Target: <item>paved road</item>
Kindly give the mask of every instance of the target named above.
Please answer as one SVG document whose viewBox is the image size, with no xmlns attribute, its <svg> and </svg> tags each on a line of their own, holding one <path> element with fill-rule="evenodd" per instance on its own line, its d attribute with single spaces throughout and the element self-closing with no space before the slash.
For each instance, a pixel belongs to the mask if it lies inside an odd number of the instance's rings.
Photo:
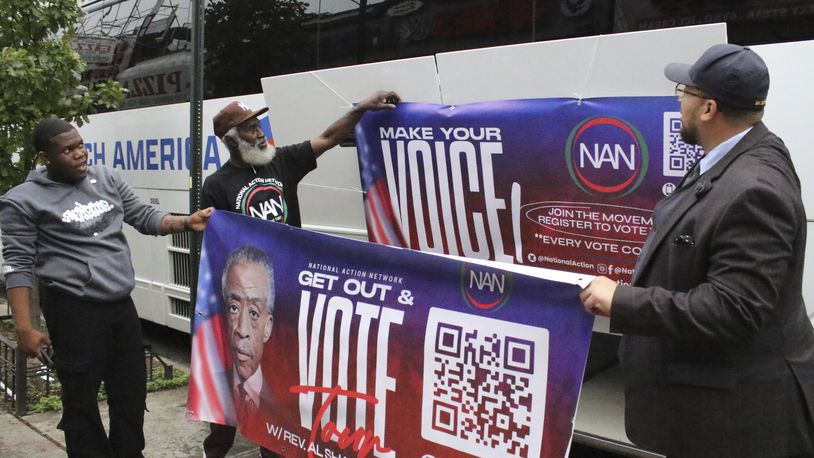
<svg viewBox="0 0 814 458">
<path fill-rule="evenodd" d="M 191 421 L 184 419 L 186 400 L 186 388 L 148 393 L 147 405 L 148 411 L 145 415 L 145 427 L 146 447 L 144 451 L 144 457 L 186 458 L 203 456 L 201 444 L 208 430 L 206 423 Z M 67 456 L 64 450 L 64 437 L 61 431 L 56 428 L 60 418 L 60 412 L 50 412 L 27 415 L 21 420 L 4 411 L 0 416 L 0 455 L 4 458 L 29 458 L 33 456 L 47 458 Z M 248 441 L 239 437 L 228 457 L 245 457 L 257 455 L 257 447 Z M 100 404 L 104 423 L 108 423 L 106 404 Z"/>
<path fill-rule="evenodd" d="M 144 427 L 146 440 L 145 457 L 179 458 L 198 457 L 203 455 L 202 442 L 208 431 L 208 424 L 185 419 L 187 388 L 148 393 Z M 0 458 L 53 458 L 66 456 L 63 433 L 56 428 L 61 416 L 61 412 L 52 412 L 29 414 L 20 419 L 8 412 L 0 410 Z M 145 322 L 144 329 L 145 341 L 170 364 L 188 372 L 190 349 L 189 335 Z M 239 436 L 228 457 L 257 457 L 257 446 Z M 100 406 L 104 423 L 108 425 L 107 406 L 103 400 Z M 0 296 L 0 315 L 7 313 L 6 300 Z"/>
</svg>

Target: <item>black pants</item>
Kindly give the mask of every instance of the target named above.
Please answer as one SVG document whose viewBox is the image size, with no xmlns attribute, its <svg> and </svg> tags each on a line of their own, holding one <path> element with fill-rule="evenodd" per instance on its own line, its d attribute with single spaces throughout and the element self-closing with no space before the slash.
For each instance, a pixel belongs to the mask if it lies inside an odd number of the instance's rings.
<svg viewBox="0 0 814 458">
<path fill-rule="evenodd" d="M 62 391 L 63 414 L 58 428 L 64 431 L 68 457 L 141 457 L 144 446 L 143 421 L 146 402 L 146 373 L 141 326 L 132 300 L 129 296 L 117 301 L 105 303 L 86 301 L 52 288 L 42 287 L 41 292 L 41 304 L 54 350 L 54 360 Z M 104 380 L 110 417 L 109 436 L 105 434 L 97 402 L 97 391 Z"/>
<path fill-rule="evenodd" d="M 236 428 L 232 426 L 210 423 L 210 432 L 204 441 L 204 451 L 206 458 L 223 458 L 232 446 L 234 442 L 236 432 Z M 260 447 L 260 456 L 266 458 L 277 458 L 282 456 L 276 453 Z"/>
</svg>

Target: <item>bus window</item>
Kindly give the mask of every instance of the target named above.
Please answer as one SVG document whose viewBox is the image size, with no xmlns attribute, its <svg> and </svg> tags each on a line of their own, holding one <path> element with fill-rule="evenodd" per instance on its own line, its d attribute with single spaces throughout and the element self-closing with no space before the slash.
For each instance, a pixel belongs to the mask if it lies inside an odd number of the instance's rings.
<svg viewBox="0 0 814 458">
<path fill-rule="evenodd" d="M 208 0 L 205 4 L 205 99 L 261 92 L 260 78 L 319 69 L 429 55 L 441 52 L 556 39 L 722 22 L 727 23 L 729 41 L 746 45 L 814 39 L 814 1 L 806 0 L 491 0 L 337 0 L 314 2 L 295 0 Z M 82 77 L 85 83 L 114 78 L 130 91 L 121 105 L 122 109 L 189 101 L 191 55 L 191 9 L 189 0 L 85 0 L 81 5 L 86 14 L 73 45 L 89 64 Z"/>
</svg>

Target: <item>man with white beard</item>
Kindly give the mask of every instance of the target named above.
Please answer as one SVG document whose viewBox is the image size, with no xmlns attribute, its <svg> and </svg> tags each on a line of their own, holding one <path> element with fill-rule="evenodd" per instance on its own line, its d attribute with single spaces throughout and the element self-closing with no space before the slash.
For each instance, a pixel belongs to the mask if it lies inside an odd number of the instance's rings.
<svg viewBox="0 0 814 458">
<path fill-rule="evenodd" d="M 351 134 L 357 122 L 367 110 L 393 109 L 400 98 L 395 92 L 378 91 L 360 102 L 351 110 L 333 123 L 319 136 L 298 144 L 276 148 L 268 143 L 259 124 L 258 116 L 266 112 L 268 108 L 253 111 L 239 102 L 232 102 L 222 109 L 213 119 L 215 133 L 227 147 L 231 158 L 217 171 L 206 179 L 203 185 L 201 204 L 203 208 L 212 206 L 220 210 L 225 210 L 300 227 L 301 223 L 297 195 L 297 185 L 306 174 L 316 168 L 316 158 Z"/>
<path fill-rule="evenodd" d="M 213 119 L 215 133 L 227 147 L 231 158 L 217 171 L 206 179 L 203 185 L 201 200 L 202 208 L 211 207 L 299 227 L 301 223 L 297 193 L 297 185 L 305 175 L 316 168 L 316 158 L 351 134 L 357 122 L 367 110 L 393 109 L 401 98 L 393 91 L 378 91 L 357 104 L 346 114 L 334 122 L 319 136 L 298 144 L 276 148 L 268 143 L 257 118 L 269 108 L 254 111 L 239 102 L 232 102 L 219 111 Z M 205 457 L 224 457 L 234 442 L 236 427 L 212 423 L 210 427 L 210 433 L 204 442 Z M 276 453 L 261 448 L 261 457 L 279 457 Z"/>
</svg>

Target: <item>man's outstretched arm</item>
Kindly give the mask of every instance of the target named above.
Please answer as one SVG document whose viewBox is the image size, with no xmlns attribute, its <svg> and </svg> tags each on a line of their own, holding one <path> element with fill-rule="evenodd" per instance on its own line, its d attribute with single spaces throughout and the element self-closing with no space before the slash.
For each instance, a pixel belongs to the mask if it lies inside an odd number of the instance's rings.
<svg viewBox="0 0 814 458">
<path fill-rule="evenodd" d="M 318 157 L 324 152 L 334 147 L 353 132 L 355 126 L 367 110 L 394 109 L 397 103 L 401 101 L 400 97 L 394 91 L 378 91 L 361 101 L 345 114 L 330 125 L 322 134 L 310 140 L 311 147 L 316 157 Z"/>
</svg>

